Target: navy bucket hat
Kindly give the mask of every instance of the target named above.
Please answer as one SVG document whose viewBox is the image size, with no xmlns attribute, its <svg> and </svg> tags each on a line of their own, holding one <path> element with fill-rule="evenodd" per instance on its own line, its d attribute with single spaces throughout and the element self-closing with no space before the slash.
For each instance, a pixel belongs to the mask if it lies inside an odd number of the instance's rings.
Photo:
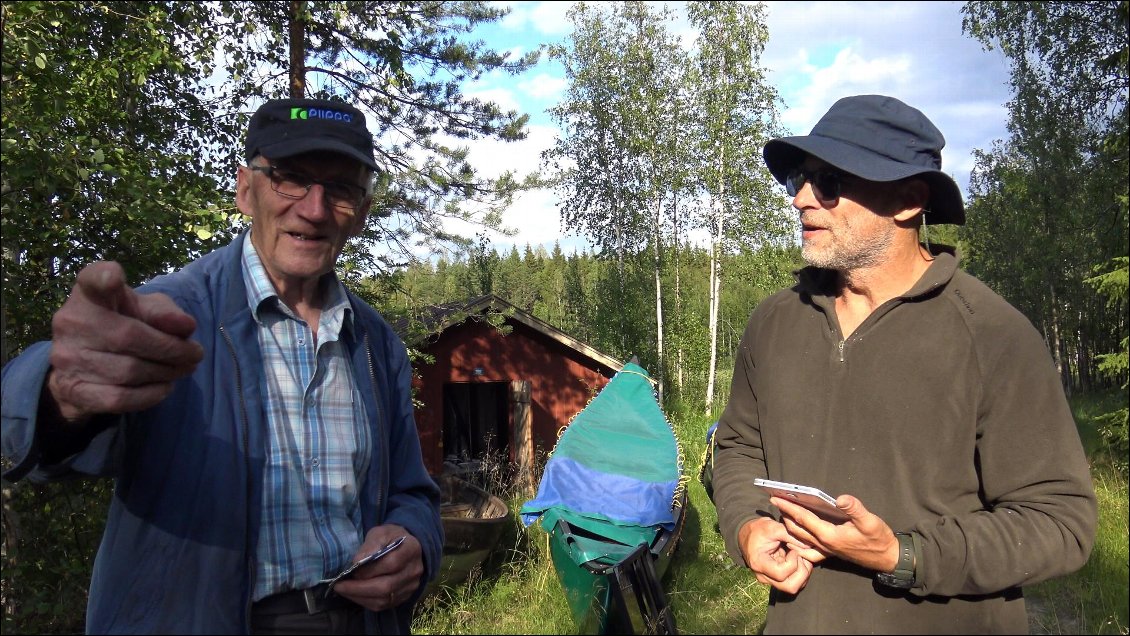
<svg viewBox="0 0 1130 636">
<path fill-rule="evenodd" d="M 928 183 L 931 192 L 925 219 L 930 224 L 964 224 L 965 214 L 961 192 L 955 181 L 941 170 L 941 151 L 945 144 L 943 135 L 922 112 L 892 97 L 876 95 L 860 95 L 839 99 L 816 124 L 809 135 L 780 138 L 769 141 L 762 151 L 769 171 L 779 183 L 784 184 L 789 173 L 809 155 L 817 157 L 835 168 L 869 181 L 889 182 L 911 177 L 919 177 Z"/>
<path fill-rule="evenodd" d="M 246 139 L 246 157 L 248 161 L 260 154 L 270 159 L 281 159 L 313 151 L 328 151 L 349 156 L 374 170 L 378 169 L 373 152 L 373 139 L 366 126 L 364 114 L 349 105 L 333 101 L 309 99 L 282 99 L 266 101 L 252 116 Z"/>
</svg>

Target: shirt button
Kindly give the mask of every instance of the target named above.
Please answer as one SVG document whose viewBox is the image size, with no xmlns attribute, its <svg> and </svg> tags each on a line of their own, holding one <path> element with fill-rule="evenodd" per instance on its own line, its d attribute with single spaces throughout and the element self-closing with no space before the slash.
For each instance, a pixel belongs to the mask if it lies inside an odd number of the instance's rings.
<svg viewBox="0 0 1130 636">
<path fill-rule="evenodd" d="M 314 457 L 311 461 L 311 465 L 316 468 L 317 467 L 318 467 L 320 463 L 318 458 Z"/>
</svg>

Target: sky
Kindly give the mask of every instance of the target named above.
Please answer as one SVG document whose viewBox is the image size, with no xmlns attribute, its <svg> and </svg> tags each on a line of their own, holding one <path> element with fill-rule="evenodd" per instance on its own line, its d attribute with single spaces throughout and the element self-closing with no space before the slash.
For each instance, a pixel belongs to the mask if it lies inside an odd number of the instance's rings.
<svg viewBox="0 0 1130 636">
<path fill-rule="evenodd" d="M 761 61 L 785 103 L 781 121 L 792 135 L 805 135 L 836 100 L 847 95 L 880 94 L 894 96 L 925 113 L 946 137 L 942 168 L 953 177 L 966 195 L 975 149 L 988 150 L 1006 135 L 1009 65 L 999 50 L 986 51 L 979 42 L 962 33 L 962 2 L 780 2 L 766 2 L 770 38 Z M 522 174 L 540 165 L 540 153 L 553 146 L 558 131 L 546 111 L 561 99 L 567 87 L 562 67 L 544 58 L 536 67 L 516 77 L 494 72 L 465 87 L 467 95 L 491 99 L 504 108 L 530 114 L 527 139 L 521 142 L 471 142 L 470 161 L 486 176 L 512 169 Z M 475 30 L 472 35 L 494 49 L 522 54 L 544 43 L 564 43 L 572 29 L 566 15 L 570 2 L 522 2 L 497 2 L 511 8 L 510 14 L 499 22 Z M 557 240 L 565 252 L 591 250 L 585 240 L 561 226 L 552 189 L 523 193 L 504 214 L 503 223 L 518 230 L 517 236 L 492 235 L 494 245 L 504 256 L 513 246 L 544 245 L 548 251 Z M 683 18 L 668 27 L 690 42 L 694 34 Z M 463 235 L 472 236 L 479 230 L 463 230 Z M 681 3 L 666 3 L 681 12 Z"/>
</svg>

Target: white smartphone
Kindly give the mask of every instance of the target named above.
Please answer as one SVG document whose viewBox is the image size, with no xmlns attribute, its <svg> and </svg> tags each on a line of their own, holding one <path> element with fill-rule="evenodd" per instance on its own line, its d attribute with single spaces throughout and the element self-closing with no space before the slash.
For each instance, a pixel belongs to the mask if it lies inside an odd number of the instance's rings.
<svg viewBox="0 0 1130 636">
<path fill-rule="evenodd" d="M 774 496 L 794 502 L 807 508 L 828 521 L 845 521 L 849 519 L 848 515 L 836 506 L 835 498 L 814 487 L 764 479 L 755 478 L 754 484 L 766 490 Z"/>
</svg>

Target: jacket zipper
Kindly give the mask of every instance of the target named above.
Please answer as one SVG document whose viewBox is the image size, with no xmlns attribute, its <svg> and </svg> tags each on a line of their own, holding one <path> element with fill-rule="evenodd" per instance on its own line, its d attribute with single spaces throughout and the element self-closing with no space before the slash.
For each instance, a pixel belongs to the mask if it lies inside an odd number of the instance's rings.
<svg viewBox="0 0 1130 636">
<path fill-rule="evenodd" d="M 370 377 L 371 384 L 374 394 L 374 401 L 377 411 L 376 429 L 377 439 L 387 451 L 387 442 L 381 437 L 383 420 L 379 397 L 372 352 L 370 345 L 370 337 L 367 330 L 364 337 L 364 344 Z M 382 478 L 379 479 L 376 504 L 377 511 L 381 511 L 386 488 L 384 484 L 383 473 L 382 471 Z M 383 516 L 377 520 L 378 524 L 383 522 Z"/>
<path fill-rule="evenodd" d="M 364 336 L 364 345 L 376 410 L 376 438 L 384 452 L 384 466 L 388 466 L 391 460 L 388 450 L 388 443 L 382 436 L 383 413 L 381 407 L 369 334 L 367 329 Z M 395 632 L 397 628 L 386 629 L 385 623 L 390 620 L 395 621 L 395 614 L 390 610 L 375 613 L 375 621 L 379 634 Z M 378 480 L 376 504 L 376 510 L 380 513 L 387 485 L 385 483 L 385 470 L 378 470 Z M 379 526 L 384 520 L 384 516 L 382 513 L 376 521 Z"/>
<path fill-rule="evenodd" d="M 251 465 L 249 442 L 249 426 L 240 369 L 233 341 L 224 326 L 220 325 L 219 329 L 229 349 L 235 370 L 235 382 L 240 409 L 240 413 L 242 424 L 242 439 L 244 446 L 244 460 L 247 477 L 245 481 L 246 486 L 245 529 L 245 555 L 249 576 L 249 581 L 253 577 L 254 565 L 250 544 L 250 524 L 252 488 L 251 481 L 252 470 Z M 245 620 L 247 631 L 250 634 L 251 624 L 252 598 L 253 594 L 250 584 L 245 595 Z"/>
<path fill-rule="evenodd" d="M 841 340 L 838 342 L 839 360 L 842 364 L 845 360 L 844 355 L 845 344 L 846 340 Z"/>
</svg>

